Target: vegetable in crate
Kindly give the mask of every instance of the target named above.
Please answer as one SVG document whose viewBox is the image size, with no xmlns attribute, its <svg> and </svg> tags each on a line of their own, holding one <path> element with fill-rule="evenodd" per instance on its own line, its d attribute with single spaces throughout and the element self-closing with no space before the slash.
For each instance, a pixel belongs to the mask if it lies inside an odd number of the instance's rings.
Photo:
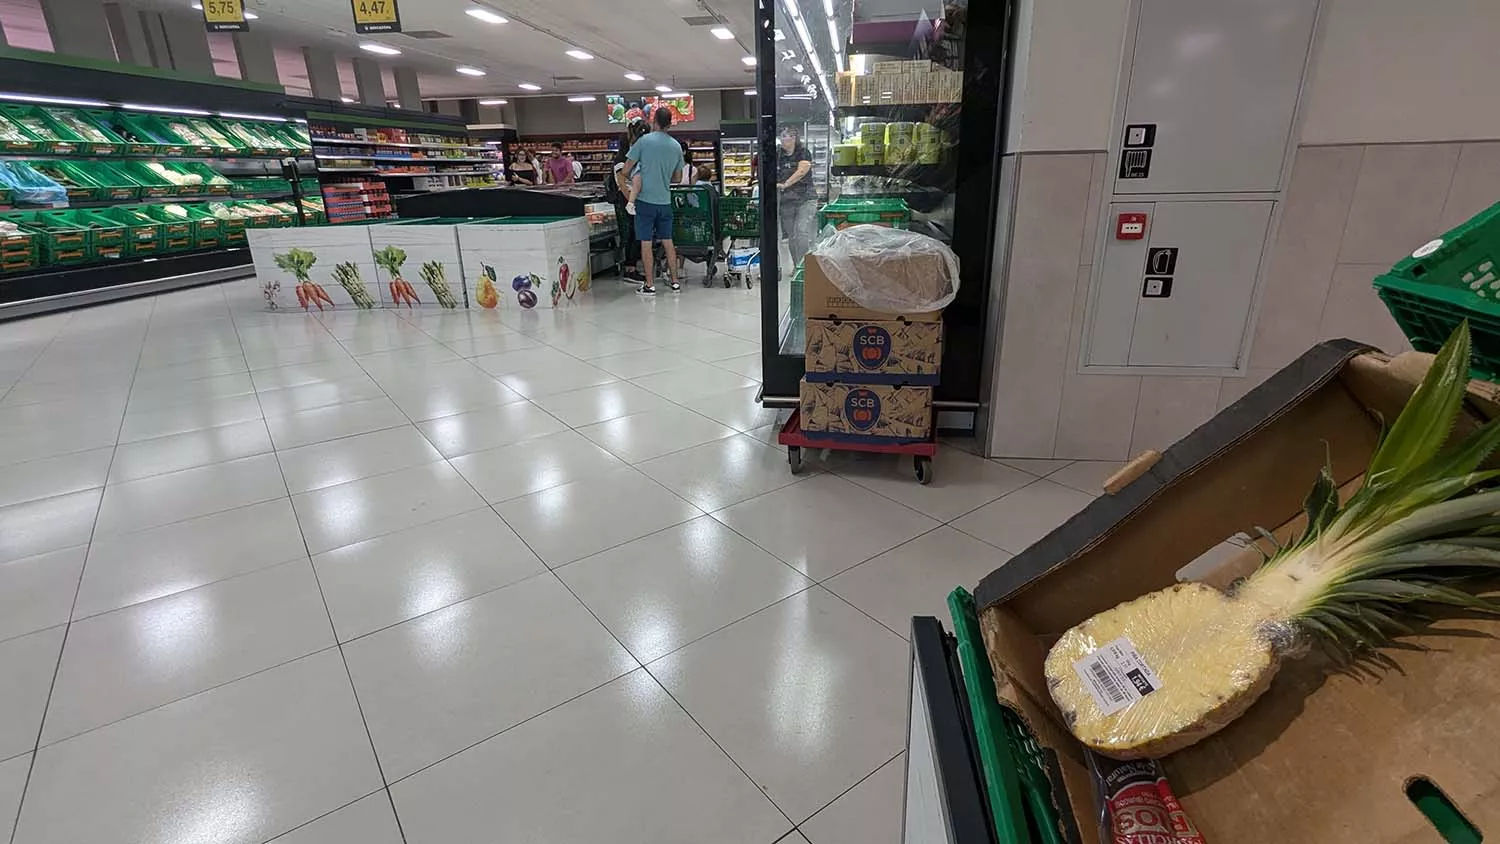
<svg viewBox="0 0 1500 844">
<path fill-rule="evenodd" d="M 407 253 L 398 247 L 388 246 L 374 253 L 375 262 L 389 273 L 391 277 L 389 288 L 394 305 L 406 304 L 409 309 L 415 304 L 421 303 L 411 285 L 401 277 L 401 269 L 407 258 Z"/>
<path fill-rule="evenodd" d="M 317 261 L 317 256 L 312 252 L 298 248 L 293 248 L 282 254 L 273 254 L 273 259 L 278 267 L 294 276 L 297 282 L 296 291 L 299 305 L 306 311 L 310 305 L 316 305 L 320 311 L 325 310 L 324 303 L 333 308 L 335 304 L 323 288 L 310 280 L 310 271 Z"/>
<path fill-rule="evenodd" d="M 447 281 L 444 265 L 438 261 L 425 262 L 421 269 L 421 275 L 433 291 L 440 305 L 446 309 L 456 309 L 458 304 L 452 293 Z"/>
<path fill-rule="evenodd" d="M 1280 550 L 1228 594 L 1201 583 L 1183 583 L 1136 599 L 1099 614 L 1064 633 L 1046 657 L 1045 670 L 1051 694 L 1075 736 L 1088 747 L 1116 759 L 1156 758 L 1189 746 L 1219 731 L 1245 712 L 1269 688 L 1282 660 L 1298 655 L 1297 644 L 1310 639 L 1344 664 L 1357 657 L 1390 666 L 1391 660 L 1373 649 L 1407 632 L 1424 607 L 1441 606 L 1500 615 L 1500 603 L 1472 594 L 1474 578 L 1500 572 L 1500 490 L 1492 487 L 1500 472 L 1478 469 L 1500 444 L 1500 418 L 1445 450 L 1465 393 L 1471 353 L 1467 322 L 1449 337 L 1425 378 L 1373 453 L 1361 487 L 1341 508 L 1331 469 L 1323 469 L 1306 501 L 1308 527 L 1296 542 Z"/>
<path fill-rule="evenodd" d="M 333 277 L 347 292 L 356 306 L 360 309 L 373 309 L 375 304 L 360 275 L 357 265 L 351 262 L 343 262 L 336 265 L 333 271 Z"/>
</svg>

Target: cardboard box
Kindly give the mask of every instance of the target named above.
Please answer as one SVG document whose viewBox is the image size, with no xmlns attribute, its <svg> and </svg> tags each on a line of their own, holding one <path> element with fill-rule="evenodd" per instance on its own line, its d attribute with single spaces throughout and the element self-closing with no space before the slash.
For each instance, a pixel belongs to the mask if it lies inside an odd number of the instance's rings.
<svg viewBox="0 0 1500 844">
<path fill-rule="evenodd" d="M 458 229 L 459 248 L 469 290 L 469 302 L 483 308 L 568 308 L 581 303 L 591 284 L 588 220 L 581 217 L 511 217 L 460 225 Z"/>
<path fill-rule="evenodd" d="M 931 387 L 882 385 L 876 384 L 815 383 L 804 378 L 800 387 L 800 422 L 803 433 L 837 442 L 897 444 L 928 441 L 931 437 L 933 392 Z"/>
<path fill-rule="evenodd" d="M 942 353 L 943 327 L 941 322 L 907 322 L 899 320 L 828 320 L 808 319 L 806 325 L 806 376 L 809 381 L 881 384 L 935 385 L 939 382 Z"/>
<path fill-rule="evenodd" d="M 898 317 L 910 322 L 936 322 L 941 320 L 941 311 L 890 314 L 873 311 L 859 306 L 834 285 L 822 269 L 817 254 L 809 254 L 804 260 L 804 314 L 809 319 L 832 319 L 876 321 L 893 319 Z M 906 262 L 905 272 L 912 276 L 927 273 L 937 274 L 947 271 L 938 255 L 916 257 Z M 890 272 L 892 265 L 887 264 L 885 272 Z"/>
<path fill-rule="evenodd" d="M 988 657 L 996 673 L 998 697 L 1025 717 L 1045 747 L 1055 751 L 1066 794 L 1085 842 L 1098 842 L 1092 790 L 1081 746 L 1069 735 L 1048 694 L 1042 665 L 1048 647 L 1068 628 L 1103 610 L 1175 582 L 1180 569 L 1237 532 L 1272 526 L 1283 540 L 1300 526 L 1297 515 L 1326 456 L 1346 496 L 1356 488 L 1385 420 L 1394 420 L 1426 369 L 1410 355 L 1392 360 L 1347 340 L 1321 344 L 1169 449 L 1137 478 L 1103 497 L 981 581 L 976 594 Z M 1500 734 L 1495 702 L 1500 693 L 1500 621 L 1447 618 L 1382 653 L 1400 666 L 1375 678 L 1339 672 L 1316 655 L 1285 662 L 1269 691 L 1245 715 L 1217 734 L 1162 761 L 1187 815 L 1212 844 L 1390 844 L 1444 840 L 1406 796 L 1406 786 L 1420 776 L 1435 784 L 1482 833 L 1500 834 L 1500 777 L 1494 757 Z M 1500 414 L 1495 384 L 1474 383 L 1458 435 Z M 1221 587 L 1258 566 L 1260 554 L 1249 549 L 1197 578 Z"/>
</svg>

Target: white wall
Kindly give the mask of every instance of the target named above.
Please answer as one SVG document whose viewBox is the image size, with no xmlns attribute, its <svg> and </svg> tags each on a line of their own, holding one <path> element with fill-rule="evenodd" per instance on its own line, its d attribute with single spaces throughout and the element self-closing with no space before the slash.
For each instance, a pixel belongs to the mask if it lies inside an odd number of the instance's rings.
<svg viewBox="0 0 1500 844">
<path fill-rule="evenodd" d="M 1493 0 L 1324 0 L 1322 43 L 1315 54 L 1304 106 L 1302 144 L 1373 143 L 1500 139 L 1500 4 Z"/>
<path fill-rule="evenodd" d="M 1324 0 L 1320 35 L 1304 97 L 1300 143 L 1321 145 L 1500 139 L 1500 2 L 1489 0 Z M 1021 32 L 1007 152 L 1103 150 L 1107 148 L 1130 0 L 1023 0 L 1017 14 Z"/>
</svg>

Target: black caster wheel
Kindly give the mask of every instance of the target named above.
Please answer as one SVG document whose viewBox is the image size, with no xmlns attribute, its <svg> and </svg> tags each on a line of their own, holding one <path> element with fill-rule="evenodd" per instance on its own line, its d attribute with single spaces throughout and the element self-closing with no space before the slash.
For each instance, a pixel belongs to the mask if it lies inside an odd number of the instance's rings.
<svg viewBox="0 0 1500 844">
<path fill-rule="evenodd" d="M 797 475 L 803 472 L 804 466 L 801 447 L 795 446 L 788 446 L 788 462 L 792 474 Z"/>
<path fill-rule="evenodd" d="M 730 289 L 733 285 L 733 281 L 730 277 L 726 275 L 723 281 L 723 285 L 725 289 Z"/>
<path fill-rule="evenodd" d="M 706 288 L 712 287 L 712 278 L 707 276 L 702 280 L 702 285 Z"/>
<path fill-rule="evenodd" d="M 914 458 L 914 466 L 916 478 L 921 485 L 930 485 L 933 479 L 933 470 L 931 458 L 923 456 L 918 456 Z"/>
<path fill-rule="evenodd" d="M 747 278 L 745 281 L 745 288 L 747 291 L 752 289 L 752 282 Z"/>
</svg>

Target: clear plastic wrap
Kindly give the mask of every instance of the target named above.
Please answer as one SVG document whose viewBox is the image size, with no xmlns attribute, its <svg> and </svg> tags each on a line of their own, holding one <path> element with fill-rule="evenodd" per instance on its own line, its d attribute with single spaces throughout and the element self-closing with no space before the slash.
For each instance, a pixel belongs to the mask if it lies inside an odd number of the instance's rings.
<svg viewBox="0 0 1500 844">
<path fill-rule="evenodd" d="M 24 162 L 17 161 L 7 162 L 0 161 L 0 186 L 10 189 L 13 193 L 14 199 L 24 204 L 52 206 L 66 204 L 68 200 L 66 189 L 55 181 L 34 170 Z"/>
<path fill-rule="evenodd" d="M 958 258 L 950 248 L 936 239 L 914 232 L 874 225 L 855 225 L 834 232 L 823 239 L 814 250 L 819 266 L 836 287 L 861 307 L 884 313 L 916 313 L 942 310 L 956 298 L 960 283 Z"/>
</svg>

